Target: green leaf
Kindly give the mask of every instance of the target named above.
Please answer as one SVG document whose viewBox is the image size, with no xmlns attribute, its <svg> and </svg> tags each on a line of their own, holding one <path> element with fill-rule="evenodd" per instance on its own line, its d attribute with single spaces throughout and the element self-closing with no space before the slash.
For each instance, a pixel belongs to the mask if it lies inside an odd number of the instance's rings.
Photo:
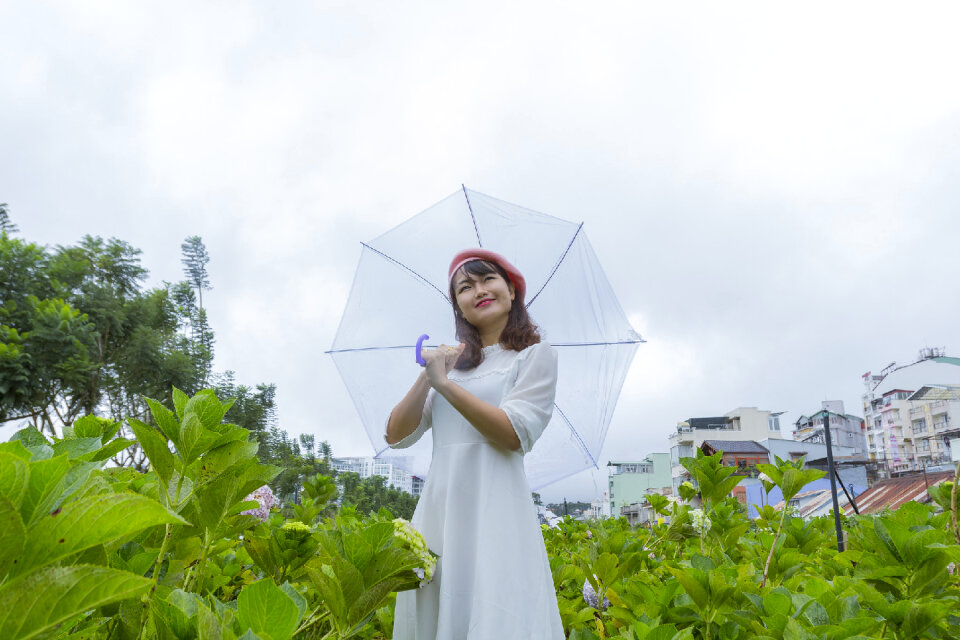
<svg viewBox="0 0 960 640">
<path fill-rule="evenodd" d="M 307 601 L 301 593 L 287 581 L 280 585 L 280 589 L 292 599 L 297 606 L 301 621 L 306 613 L 308 604 Z"/>
<path fill-rule="evenodd" d="M 79 614 L 110 603 L 136 597 L 146 592 L 151 586 L 151 580 L 134 575 L 128 572 L 97 566 L 80 565 L 68 567 L 48 567 L 9 582 L 0 587 L 0 638 L 7 640 L 24 640 L 34 637 Z"/>
<path fill-rule="evenodd" d="M 49 515 L 43 518 L 31 529 L 17 573 L 22 573 L 34 567 L 45 565 L 88 548 L 127 536 L 151 527 L 167 523 L 186 524 L 185 520 L 171 513 L 155 500 L 137 494 L 129 493 L 95 495 L 69 503 L 56 515 Z"/>
<path fill-rule="evenodd" d="M 189 397 L 184 392 L 174 386 L 172 389 L 172 397 L 177 417 L 181 420 L 183 419 L 186 405 L 189 401 Z"/>
<path fill-rule="evenodd" d="M 226 412 L 223 406 L 211 390 L 201 390 L 187 402 L 183 415 L 188 416 L 192 413 L 196 415 L 201 425 L 206 429 L 213 430 L 221 423 Z"/>
<path fill-rule="evenodd" d="M 789 617 L 793 610 L 793 604 L 790 597 L 779 592 L 771 591 L 763 596 L 763 601 L 764 609 L 768 615 L 782 614 Z"/>
<path fill-rule="evenodd" d="M 197 615 L 197 628 L 198 636 L 197 640 L 222 640 L 222 627 L 220 622 L 212 611 L 203 604 L 198 604 Z"/>
<path fill-rule="evenodd" d="M 87 415 L 75 420 L 72 426 L 75 437 L 80 438 L 96 437 L 101 438 L 103 434 L 103 426 L 100 418 L 93 415 Z"/>
<path fill-rule="evenodd" d="M 18 559 L 24 547 L 26 539 L 26 530 L 18 509 L 6 496 L 0 494 L 0 582 L 5 577 Z"/>
<path fill-rule="evenodd" d="M 604 585 L 608 586 L 615 581 L 618 573 L 618 559 L 614 554 L 608 553 L 602 553 L 593 565 L 593 573 L 601 580 Z"/>
<path fill-rule="evenodd" d="M 269 579 L 262 579 L 244 587 L 237 599 L 237 615 L 241 630 L 249 629 L 258 634 L 266 633 L 274 640 L 289 640 L 296 629 L 300 619 L 299 609 L 294 600 L 280 589 Z"/>
<path fill-rule="evenodd" d="M 30 461 L 32 454 L 19 440 L 13 440 L 4 443 L 0 443 L 0 452 L 4 452 L 9 453 L 21 459 L 26 462 Z"/>
<path fill-rule="evenodd" d="M 211 444 L 215 441 L 217 434 L 204 429 L 198 417 L 194 413 L 189 413 L 180 424 L 179 443 L 174 441 L 185 464 L 189 464 L 207 450 Z"/>
<path fill-rule="evenodd" d="M 179 442 L 180 424 L 175 415 L 161 403 L 150 398 L 144 398 L 150 408 L 151 412 L 160 431 L 179 448 Z"/>
<path fill-rule="evenodd" d="M 99 449 L 82 457 L 83 460 L 94 461 L 104 461 L 114 456 L 121 451 L 135 444 L 137 441 L 123 438 L 118 438 L 108 442 Z"/>
<path fill-rule="evenodd" d="M 78 459 L 85 455 L 98 450 L 102 445 L 101 441 L 99 437 L 91 437 L 87 438 L 73 438 L 59 441 L 53 445 L 54 455 L 66 454 L 71 459 Z"/>
<path fill-rule="evenodd" d="M 10 453 L 0 451 L 0 495 L 6 496 L 12 504 L 19 508 L 20 504 L 28 485 L 29 471 L 28 463 L 22 459 Z"/>
<path fill-rule="evenodd" d="M 704 573 L 696 569 L 678 569 L 671 567 L 666 567 L 670 572 L 678 581 L 686 592 L 701 611 L 705 610 L 709 600 L 709 597 L 706 589 L 699 579 L 698 574 L 702 575 Z"/>
<path fill-rule="evenodd" d="M 22 519 L 28 528 L 38 519 L 52 511 L 54 503 L 60 498 L 64 483 L 64 478 L 70 467 L 66 454 L 52 458 L 30 463 L 30 474 L 26 490 L 20 506 Z"/>
<path fill-rule="evenodd" d="M 237 495 L 236 491 L 238 482 L 236 478 L 231 478 L 208 484 L 199 490 L 197 497 L 199 524 L 210 532 L 215 532 L 224 518 L 230 511 L 234 503 L 243 499 L 243 495 Z"/>
<path fill-rule="evenodd" d="M 167 441 L 160 432 L 145 423 L 129 417 L 128 422 L 143 450 L 157 474 L 165 485 L 169 485 L 175 464 L 174 455 L 169 449 Z"/>
<path fill-rule="evenodd" d="M 199 477 L 201 483 L 214 478 L 238 462 L 243 460 L 254 459 L 259 446 L 257 442 L 242 441 L 236 440 L 211 450 L 203 456 Z"/>
<path fill-rule="evenodd" d="M 875 531 L 878 537 L 888 550 L 898 561 L 903 562 L 903 559 L 899 551 L 885 525 L 882 518 L 878 517 L 873 522 Z"/>
</svg>

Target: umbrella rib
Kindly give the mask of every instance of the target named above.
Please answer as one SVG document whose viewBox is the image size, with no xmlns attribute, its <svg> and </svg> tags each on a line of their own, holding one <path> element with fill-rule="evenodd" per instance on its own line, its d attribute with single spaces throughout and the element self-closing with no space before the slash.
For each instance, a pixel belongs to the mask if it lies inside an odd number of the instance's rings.
<svg viewBox="0 0 960 640">
<path fill-rule="evenodd" d="M 365 347 L 353 348 L 335 349 L 331 349 L 324 352 L 326 354 L 332 354 L 349 352 L 364 351 L 394 350 L 401 349 L 412 349 L 416 348 L 416 345 L 399 345 L 395 346 L 387 346 Z M 429 347 L 431 345 L 425 345 Z"/>
<path fill-rule="evenodd" d="M 395 259 L 389 256 L 365 243 L 361 242 L 362 246 L 370 250 L 412 274 L 414 276 L 419 279 L 439 293 L 443 297 L 445 301 L 450 302 L 449 298 L 437 287 L 423 276 Z"/>
<path fill-rule="evenodd" d="M 579 434 L 575 428 L 567 417 L 556 403 L 553 404 L 555 408 L 576 438 L 582 448 L 589 458 L 595 468 L 598 468 L 598 464 Z"/>
<path fill-rule="evenodd" d="M 468 208 L 473 224 L 478 243 L 481 248 L 483 247 L 478 228 L 477 223 L 467 191 L 464 184 L 461 185 L 465 197 Z"/>
<path fill-rule="evenodd" d="M 566 347 L 589 346 L 602 346 L 611 345 L 632 344 L 645 343 L 646 341 L 641 338 L 636 339 L 604 342 L 588 342 L 566 343 L 549 343 L 554 347 Z"/>
<path fill-rule="evenodd" d="M 394 350 L 401 349 L 413 349 L 416 345 L 395 345 L 393 346 L 386 346 L 364 347 L 337 349 L 331 349 L 323 352 L 326 354 L 331 354 L 362 351 Z M 604 342 L 559 343 L 551 343 L 551 346 L 556 347 L 602 346 L 615 345 L 644 343 L 647 341 L 641 339 Z"/>
<path fill-rule="evenodd" d="M 529 308 L 551 280 L 568 253 L 573 244 L 579 235 L 584 223 L 581 222 L 566 248 L 554 266 L 545 282 L 533 297 L 526 305 Z"/>
</svg>

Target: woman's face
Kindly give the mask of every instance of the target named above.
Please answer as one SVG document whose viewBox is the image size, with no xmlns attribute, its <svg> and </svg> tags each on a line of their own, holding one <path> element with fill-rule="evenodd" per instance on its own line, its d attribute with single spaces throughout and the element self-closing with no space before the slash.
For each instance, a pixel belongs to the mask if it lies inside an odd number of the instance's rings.
<svg viewBox="0 0 960 640">
<path fill-rule="evenodd" d="M 454 277 L 454 288 L 457 303 L 465 320 L 476 328 L 481 329 L 505 322 L 515 297 L 514 286 L 495 272 L 476 276 L 468 274 L 462 269 Z"/>
</svg>

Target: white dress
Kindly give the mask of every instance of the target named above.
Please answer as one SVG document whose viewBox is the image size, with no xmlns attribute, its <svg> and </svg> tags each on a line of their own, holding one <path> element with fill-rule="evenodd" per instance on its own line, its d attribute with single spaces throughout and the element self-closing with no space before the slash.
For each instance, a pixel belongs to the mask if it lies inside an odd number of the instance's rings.
<svg viewBox="0 0 960 640">
<path fill-rule="evenodd" d="M 553 347 L 543 341 L 520 352 L 505 350 L 497 344 L 483 349 L 485 359 L 478 367 L 467 371 L 451 370 L 448 378 L 482 400 L 504 409 L 521 443 L 521 451 L 510 451 L 488 441 L 446 400 L 431 389 L 426 400 L 421 423 L 413 433 L 391 446 L 398 448 L 408 447 L 433 427 L 433 454 L 429 472 L 411 524 L 424 535 L 429 548 L 440 556 L 434 579 L 424 588 L 398 593 L 393 638 L 399 640 L 562 640 L 564 636 L 548 560 L 522 458 L 529 452 L 551 418 L 556 389 L 557 355 Z"/>
</svg>

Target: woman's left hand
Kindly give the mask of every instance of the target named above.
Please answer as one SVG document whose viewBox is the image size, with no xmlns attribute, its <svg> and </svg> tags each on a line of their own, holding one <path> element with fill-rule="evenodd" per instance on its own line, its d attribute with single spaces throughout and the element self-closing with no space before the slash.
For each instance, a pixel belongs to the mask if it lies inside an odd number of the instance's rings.
<svg viewBox="0 0 960 640">
<path fill-rule="evenodd" d="M 426 363 L 425 368 L 427 380 L 431 387 L 437 389 L 448 381 L 447 375 L 454 366 L 459 358 L 465 346 L 463 343 L 456 347 L 445 345 L 441 345 L 436 349 L 426 349 L 422 350 L 421 355 Z"/>
</svg>

